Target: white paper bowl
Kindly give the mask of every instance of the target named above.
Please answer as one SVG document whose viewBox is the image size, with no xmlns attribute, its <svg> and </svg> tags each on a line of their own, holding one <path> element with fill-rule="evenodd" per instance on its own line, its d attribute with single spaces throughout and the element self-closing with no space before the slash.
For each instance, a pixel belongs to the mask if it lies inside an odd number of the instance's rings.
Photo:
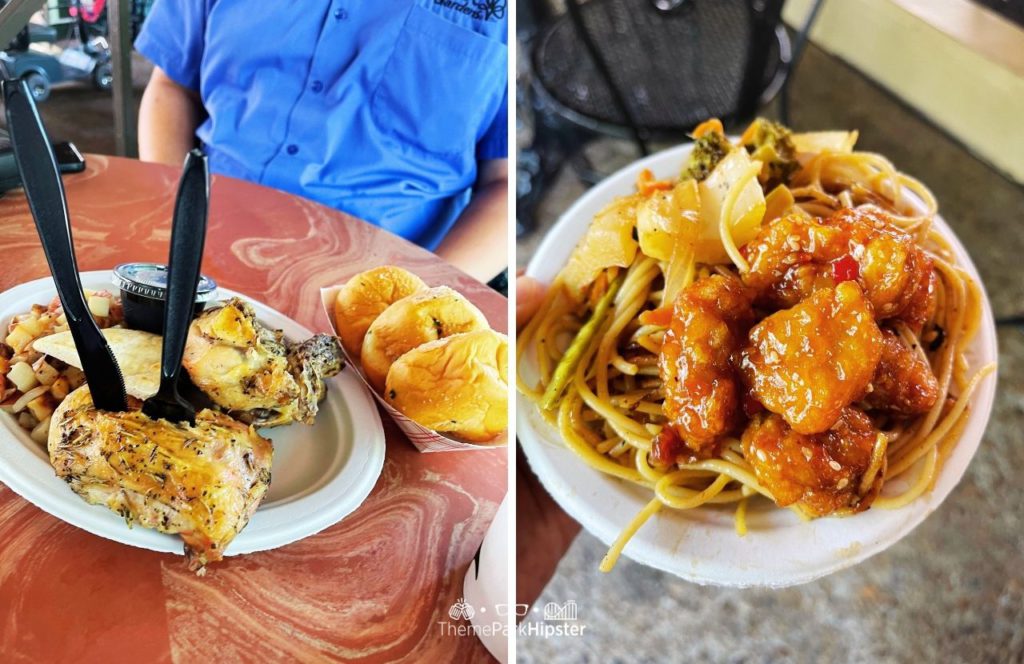
<svg viewBox="0 0 1024 664">
<path fill-rule="evenodd" d="M 650 519 L 628 543 L 622 555 L 697 583 L 739 587 L 780 587 L 804 583 L 858 563 L 896 543 L 935 510 L 958 483 L 981 441 L 992 407 L 996 381 L 994 372 L 983 380 L 970 399 L 970 416 L 960 439 L 940 471 L 934 489 L 899 510 L 872 509 L 849 518 L 824 518 L 805 523 L 792 513 L 761 500 L 750 504 L 747 536 L 739 537 L 734 530 L 734 507 L 708 506 L 682 512 L 666 508 Z M 532 469 L 557 502 L 589 531 L 609 546 L 634 516 L 650 501 L 653 492 L 607 476 L 589 467 L 563 444 L 556 430 L 542 418 L 534 404 L 520 394 L 517 409 L 518 436 Z M 692 147 L 686 144 L 651 156 L 624 168 L 591 189 L 565 213 L 544 240 L 527 267 L 527 275 L 550 284 L 589 225 L 594 215 L 616 196 L 633 193 L 636 176 L 646 167 L 659 178 L 675 177 Z M 987 296 L 983 293 L 983 321 L 969 352 L 972 370 L 996 360 L 997 350 L 994 322 Z M 949 239 L 959 262 L 980 285 L 981 280 L 962 245 L 941 218 L 936 220 L 937 229 Z M 533 361 L 525 355 L 520 370 L 532 383 L 536 376 Z M 907 482 L 905 477 L 890 482 L 889 490 Z"/>
</svg>

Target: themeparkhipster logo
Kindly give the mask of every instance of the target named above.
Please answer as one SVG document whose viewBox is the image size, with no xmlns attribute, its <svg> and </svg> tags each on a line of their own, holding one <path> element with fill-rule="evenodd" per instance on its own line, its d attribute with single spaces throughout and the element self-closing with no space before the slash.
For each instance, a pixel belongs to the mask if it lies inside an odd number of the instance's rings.
<svg viewBox="0 0 1024 664">
<path fill-rule="evenodd" d="M 475 607 L 460 597 L 452 604 L 447 613 L 448 620 L 442 620 L 437 623 L 444 635 L 455 636 L 463 636 L 471 634 L 482 637 L 500 634 L 508 637 L 511 627 L 510 615 L 514 613 L 517 618 L 523 618 L 532 612 L 537 619 L 524 621 L 516 627 L 518 636 L 537 636 L 543 638 L 566 636 L 575 637 L 583 635 L 587 626 L 579 621 L 577 601 L 571 599 L 563 603 L 549 602 L 542 606 L 530 607 L 526 604 L 498 604 L 494 607 L 490 617 L 486 606 Z"/>
</svg>

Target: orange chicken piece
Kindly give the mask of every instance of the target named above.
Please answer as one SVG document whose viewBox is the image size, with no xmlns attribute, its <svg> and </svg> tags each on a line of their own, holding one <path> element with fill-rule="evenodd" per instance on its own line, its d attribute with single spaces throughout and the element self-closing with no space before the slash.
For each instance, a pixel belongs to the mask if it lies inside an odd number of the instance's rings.
<svg viewBox="0 0 1024 664">
<path fill-rule="evenodd" d="M 773 308 L 791 307 L 818 289 L 832 287 L 845 281 L 857 281 L 872 304 L 876 320 L 899 319 L 919 331 L 934 313 L 936 275 L 930 258 L 911 236 L 894 225 L 889 216 L 878 208 L 868 206 L 840 211 L 827 220 L 819 220 L 793 215 L 778 219 L 765 226 L 754 240 L 743 247 L 742 252 L 752 268 L 743 277 L 745 282 L 758 292 L 758 303 Z"/>
<path fill-rule="evenodd" d="M 663 342 L 659 359 L 659 369 L 665 392 L 664 411 L 679 437 L 695 453 L 707 452 L 717 439 L 735 429 L 739 424 L 741 387 L 730 357 L 742 346 L 747 331 L 755 319 L 751 304 L 752 294 L 735 278 L 714 275 L 695 282 L 680 292 L 675 302 L 671 321 Z"/>
<path fill-rule="evenodd" d="M 865 401 L 868 408 L 874 410 L 885 410 L 908 416 L 918 415 L 929 411 L 937 401 L 939 394 L 938 382 L 928 362 L 912 348 L 908 347 L 900 337 L 892 331 L 887 329 L 882 331 L 883 339 L 880 361 Z"/>
<path fill-rule="evenodd" d="M 833 426 L 845 407 L 863 396 L 875 372 L 881 353 L 882 335 L 872 316 L 872 309 L 856 282 L 845 282 L 835 287 L 819 290 L 792 308 L 775 313 L 754 326 L 749 335 L 750 344 L 741 351 L 740 369 L 747 384 L 757 399 L 768 410 L 781 415 L 796 432 L 803 434 L 821 433 Z"/>
<path fill-rule="evenodd" d="M 834 426 L 826 432 L 807 436 L 793 431 L 779 415 L 768 414 L 755 417 L 742 435 L 743 456 L 752 465 L 759 483 L 770 491 L 779 507 L 798 504 L 804 512 L 812 516 L 823 516 L 845 509 L 861 511 L 867 508 L 880 490 L 883 474 L 880 467 L 876 467 L 876 475 L 867 478 L 868 487 L 863 486 L 865 475 L 871 468 L 873 454 L 879 434 L 868 417 L 856 408 L 845 408 Z"/>
</svg>

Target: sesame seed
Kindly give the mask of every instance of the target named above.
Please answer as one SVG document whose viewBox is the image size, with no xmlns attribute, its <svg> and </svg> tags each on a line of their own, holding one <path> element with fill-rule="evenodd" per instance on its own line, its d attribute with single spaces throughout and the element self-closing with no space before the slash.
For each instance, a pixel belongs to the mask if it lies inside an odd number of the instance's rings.
<svg viewBox="0 0 1024 664">
<path fill-rule="evenodd" d="M 833 470 L 837 471 L 841 470 L 841 466 L 838 462 L 834 460 L 830 460 L 829 465 Z"/>
</svg>

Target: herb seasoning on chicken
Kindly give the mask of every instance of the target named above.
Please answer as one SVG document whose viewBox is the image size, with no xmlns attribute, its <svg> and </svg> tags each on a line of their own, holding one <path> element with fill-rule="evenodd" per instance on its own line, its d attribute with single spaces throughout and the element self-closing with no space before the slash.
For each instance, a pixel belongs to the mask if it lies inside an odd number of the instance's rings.
<svg viewBox="0 0 1024 664">
<path fill-rule="evenodd" d="M 207 563 L 219 561 L 230 542 L 245 527 L 265 495 L 271 479 L 272 442 L 258 434 L 254 428 L 208 408 L 197 413 L 195 425 L 151 419 L 139 410 L 140 402 L 131 398 L 128 412 L 108 412 L 95 409 L 87 385 L 71 393 L 54 413 L 48 443 L 51 466 L 86 503 L 102 505 L 123 516 L 129 525 L 133 523 L 162 532 L 180 535 L 185 544 L 185 554 L 190 569 L 202 574 Z"/>
</svg>

